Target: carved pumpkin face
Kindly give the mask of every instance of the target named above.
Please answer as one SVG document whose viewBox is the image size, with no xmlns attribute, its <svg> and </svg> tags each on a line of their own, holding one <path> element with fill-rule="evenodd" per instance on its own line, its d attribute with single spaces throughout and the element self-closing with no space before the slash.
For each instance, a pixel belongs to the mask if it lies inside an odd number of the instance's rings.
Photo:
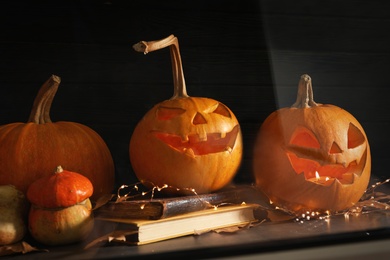
<svg viewBox="0 0 390 260">
<path fill-rule="evenodd" d="M 343 184 L 353 184 L 355 180 L 355 176 L 360 177 L 366 165 L 367 151 L 367 145 L 366 138 L 360 125 L 356 126 L 356 122 L 353 123 L 344 121 L 342 122 L 334 122 L 342 125 L 337 125 L 340 129 L 335 136 L 331 131 L 316 131 L 319 126 L 313 129 L 309 129 L 303 126 L 297 126 L 293 133 L 289 133 L 291 137 L 286 148 L 286 154 L 296 174 L 304 174 L 305 180 L 310 181 L 328 186 L 337 180 Z"/>
<path fill-rule="evenodd" d="M 242 155 L 242 138 L 239 124 L 235 116 L 227 106 L 213 99 L 194 97 L 165 100 L 151 109 L 138 124 L 133 133 L 130 144 L 130 158 L 132 166 L 138 178 L 142 181 L 150 182 L 158 186 L 169 185 L 180 189 L 187 188 L 195 189 L 196 193 L 204 193 L 222 188 L 232 180 L 240 164 Z"/>
<path fill-rule="evenodd" d="M 271 201 L 283 207 L 294 211 L 305 210 L 320 210 L 339 211 L 352 206 L 360 199 L 367 187 L 369 181 L 371 168 L 371 159 L 369 145 L 366 134 L 358 121 L 348 112 L 336 106 L 318 104 L 313 106 L 282 108 L 272 113 L 264 122 L 260 129 L 254 151 L 254 172 L 257 185 L 267 193 Z"/>
<path fill-rule="evenodd" d="M 147 186 L 170 187 L 162 191 L 166 193 L 190 193 L 194 191 L 199 194 L 215 191 L 224 187 L 233 179 L 240 165 L 242 157 L 242 137 L 238 120 L 230 109 L 220 102 L 209 98 L 188 96 L 187 94 L 177 37 L 171 35 L 164 39 L 146 42 L 142 41 L 133 45 L 134 49 L 145 54 L 152 51 L 161 49 L 170 46 L 174 84 L 174 93 L 173 97 L 154 106 L 142 119 L 137 125 L 131 137 L 129 149 L 131 165 L 138 179 Z"/>
</svg>

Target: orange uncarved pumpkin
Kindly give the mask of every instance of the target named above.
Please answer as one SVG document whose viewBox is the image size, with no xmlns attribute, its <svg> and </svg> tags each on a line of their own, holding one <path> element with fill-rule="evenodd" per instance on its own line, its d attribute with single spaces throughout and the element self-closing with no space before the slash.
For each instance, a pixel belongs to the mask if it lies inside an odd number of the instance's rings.
<svg viewBox="0 0 390 260">
<path fill-rule="evenodd" d="M 138 179 L 147 186 L 171 186 L 175 189 L 166 189 L 167 193 L 173 192 L 184 193 L 189 190 L 193 190 L 199 193 L 204 193 L 214 191 L 224 187 L 233 179 L 240 165 L 242 156 L 242 137 L 239 123 L 232 111 L 225 105 L 213 99 L 202 97 L 191 97 L 187 96 L 177 38 L 172 35 L 162 40 L 150 42 L 141 42 L 133 46 L 135 50 L 146 53 L 170 46 L 175 88 L 173 97 L 156 105 L 150 110 L 146 114 L 137 125 L 132 134 L 129 149 L 131 164 Z"/>
<path fill-rule="evenodd" d="M 319 104 L 314 102 L 311 82 L 309 75 L 302 75 L 299 85 L 297 100 L 292 107 L 282 108 L 272 113 L 263 123 L 259 131 L 254 151 L 253 166 L 256 185 L 265 192 L 273 203 L 284 208 L 297 212 L 305 210 L 338 211 L 346 209 L 354 205 L 361 197 L 365 191 L 369 182 L 371 167 L 371 158 L 369 145 L 367 137 L 360 123 L 348 112 L 336 106 L 327 104 Z"/>
<path fill-rule="evenodd" d="M 28 228 L 33 238 L 42 243 L 48 245 L 63 245 L 78 242 L 86 239 L 92 230 L 94 225 L 94 221 L 91 201 L 89 199 L 93 192 L 93 186 L 89 179 L 78 173 L 65 170 L 59 165 L 55 172 L 48 176 L 43 177 L 33 182 L 29 187 L 27 191 L 27 197 L 31 204 L 28 220 Z"/>
<path fill-rule="evenodd" d="M 91 198 L 96 200 L 104 194 L 112 193 L 114 186 L 115 173 L 113 160 L 110 152 L 105 142 L 94 130 L 80 123 L 63 121 L 52 122 L 49 115 L 51 104 L 60 83 L 60 77 L 53 75 L 43 84 L 35 100 L 29 119 L 27 123 L 11 123 L 0 127 L 0 184 L 12 184 L 20 190 L 25 193 L 32 182 L 42 177 L 51 175 L 56 166 L 60 164 L 68 170 L 78 172 L 86 176 L 92 183 L 94 187 L 94 193 Z"/>
</svg>

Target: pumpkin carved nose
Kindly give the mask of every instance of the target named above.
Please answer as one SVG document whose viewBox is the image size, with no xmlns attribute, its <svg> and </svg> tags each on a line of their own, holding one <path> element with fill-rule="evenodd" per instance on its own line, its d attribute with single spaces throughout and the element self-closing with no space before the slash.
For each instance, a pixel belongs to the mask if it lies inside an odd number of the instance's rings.
<svg viewBox="0 0 390 260">
<path fill-rule="evenodd" d="M 333 143 L 329 152 L 332 154 L 338 153 L 342 153 L 342 149 L 336 144 L 338 143 L 333 142 Z"/>
<path fill-rule="evenodd" d="M 195 125 L 202 124 L 207 124 L 207 122 L 203 115 L 198 112 L 197 112 L 193 120 L 193 124 Z"/>
</svg>

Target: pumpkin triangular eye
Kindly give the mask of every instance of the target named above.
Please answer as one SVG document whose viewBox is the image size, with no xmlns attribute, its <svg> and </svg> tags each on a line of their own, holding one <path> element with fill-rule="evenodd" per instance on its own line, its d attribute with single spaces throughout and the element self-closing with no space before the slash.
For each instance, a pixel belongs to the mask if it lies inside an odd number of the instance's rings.
<svg viewBox="0 0 390 260">
<path fill-rule="evenodd" d="M 180 108 L 161 107 L 160 107 L 157 109 L 156 116 L 158 120 L 169 120 L 182 114 L 186 111 L 185 110 Z"/>
<path fill-rule="evenodd" d="M 206 124 L 207 122 L 203 115 L 198 112 L 197 112 L 193 120 L 193 124 L 195 125 L 202 124 Z"/>
<path fill-rule="evenodd" d="M 227 117 L 231 118 L 231 115 L 228 108 L 224 105 L 220 103 L 218 103 L 218 104 L 214 110 L 213 109 L 212 113 L 216 113 L 221 115 Z"/>
<path fill-rule="evenodd" d="M 363 134 L 356 126 L 351 123 L 349 124 L 348 135 L 348 149 L 354 148 L 358 146 L 359 146 L 365 142 L 365 138 Z"/>
<path fill-rule="evenodd" d="M 329 154 L 341 153 L 342 151 L 342 149 L 336 144 L 338 143 L 333 142 L 333 143 L 331 147 L 329 152 L 331 153 Z"/>
<path fill-rule="evenodd" d="M 320 149 L 320 144 L 315 136 L 309 129 L 302 127 L 297 127 L 297 128 L 290 141 L 290 145 L 291 144 L 303 147 Z"/>
</svg>

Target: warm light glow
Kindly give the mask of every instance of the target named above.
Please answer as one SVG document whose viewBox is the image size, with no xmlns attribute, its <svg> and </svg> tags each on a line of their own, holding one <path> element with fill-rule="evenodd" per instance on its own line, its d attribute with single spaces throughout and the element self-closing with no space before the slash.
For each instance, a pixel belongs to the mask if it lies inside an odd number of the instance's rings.
<svg viewBox="0 0 390 260">
<path fill-rule="evenodd" d="M 317 170 L 315 173 L 315 177 L 318 181 L 320 178 L 320 176 Z M 331 179 L 329 177 L 325 177 L 325 181 L 327 181 Z"/>
<path fill-rule="evenodd" d="M 318 172 L 317 170 L 315 173 L 315 178 L 309 179 L 312 181 L 316 183 L 322 184 L 326 184 L 330 179 L 330 177 L 321 177 L 319 173 Z"/>
<path fill-rule="evenodd" d="M 306 209 L 299 212 L 292 212 L 279 206 L 275 205 L 275 210 L 281 210 L 290 214 L 294 214 L 295 221 L 301 224 L 304 224 L 309 221 L 316 220 L 323 220 L 329 225 L 331 216 L 343 214 L 345 219 L 349 220 L 350 216 L 360 216 L 361 214 L 380 209 L 388 210 L 390 207 L 390 199 L 388 195 L 383 193 L 377 192 L 375 189 L 382 185 L 386 184 L 390 182 L 390 178 L 384 181 L 376 183 L 368 188 L 360 201 L 350 208 L 339 212 L 331 212 L 328 210 L 322 211 L 308 210 Z M 136 183 L 131 185 L 121 185 L 117 193 L 117 201 L 129 201 L 140 196 L 143 197 L 149 194 L 150 199 L 153 200 L 155 190 L 161 190 L 165 188 L 174 188 L 181 190 L 191 191 L 193 194 L 198 195 L 194 188 L 189 188 L 181 189 L 165 184 L 161 187 L 156 186 L 154 185 L 152 189 L 146 192 L 140 192 Z M 329 181 L 329 177 L 324 178 L 316 171 L 314 177 L 310 179 L 314 182 L 321 182 L 324 180 Z M 201 201 L 207 204 L 207 208 L 211 208 L 218 211 L 219 206 L 223 206 L 228 203 L 213 204 L 207 201 Z M 125 195 L 119 195 L 121 190 L 127 188 L 131 191 Z M 145 203 L 139 207 L 142 211 L 145 207 Z M 246 201 L 242 201 L 241 204 L 245 205 Z M 135 194 L 131 194 L 129 193 L 135 190 Z M 273 203 L 270 199 L 269 203 L 272 205 Z"/>
<path fill-rule="evenodd" d="M 305 222 L 317 219 L 325 221 L 329 225 L 332 216 L 340 215 L 344 215 L 345 220 L 349 220 L 351 216 L 357 217 L 362 215 L 364 213 L 368 213 L 372 211 L 381 210 L 386 210 L 390 209 L 390 199 L 388 194 L 374 191 L 375 189 L 382 185 L 390 182 L 390 178 L 384 181 L 376 183 L 368 188 L 365 192 L 360 201 L 351 207 L 342 211 L 332 212 L 328 210 L 322 211 L 309 211 L 289 212 L 295 214 L 295 221 L 299 223 L 304 224 Z M 317 181 L 323 180 L 325 178 L 320 176 L 318 172 L 316 172 L 315 177 L 312 178 L 312 181 L 316 180 Z M 288 212 L 288 210 L 281 208 L 276 208 Z"/>
</svg>

